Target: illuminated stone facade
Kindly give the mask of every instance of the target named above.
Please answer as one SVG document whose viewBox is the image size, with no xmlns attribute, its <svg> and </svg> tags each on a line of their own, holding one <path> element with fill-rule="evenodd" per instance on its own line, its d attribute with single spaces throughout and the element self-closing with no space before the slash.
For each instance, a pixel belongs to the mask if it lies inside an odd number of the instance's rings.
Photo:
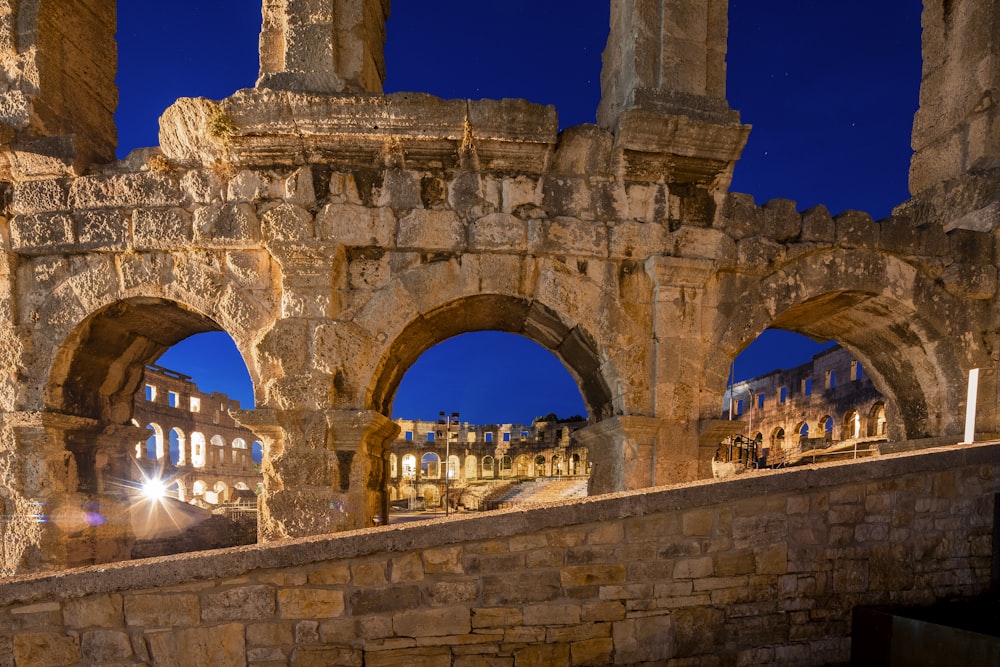
<svg viewBox="0 0 1000 667">
<path fill-rule="evenodd" d="M 201 331 L 226 331 L 242 354 L 254 384 L 256 409 L 236 415 L 265 444 L 259 538 L 264 541 L 366 527 L 387 511 L 388 450 L 398 430 L 388 415 L 406 369 L 430 346 L 465 331 L 498 330 L 522 334 L 552 351 L 578 381 L 591 424 L 576 433 L 594 461 L 592 491 L 636 489 L 709 477 L 730 360 L 769 326 L 838 341 L 856 356 L 884 397 L 889 440 L 963 437 L 967 373 L 980 367 L 980 396 L 996 395 L 1000 340 L 995 233 L 1000 175 L 999 62 L 994 38 L 1000 0 L 926 0 L 923 25 L 924 69 L 911 172 L 912 197 L 882 221 L 853 210 L 833 216 L 822 206 L 801 212 L 787 199 L 762 204 L 728 188 L 749 131 L 725 99 L 726 0 L 624 0 L 612 2 L 597 124 L 560 129 L 556 109 L 517 100 L 445 100 L 418 93 L 381 94 L 386 0 L 265 2 L 258 85 L 221 100 L 179 99 L 160 117 L 160 145 L 114 163 L 114 0 L 3 0 L 0 4 L 0 177 L 5 181 L 0 286 L 0 453 L 5 574 L 124 557 L 112 547 L 129 527 L 91 523 L 90 516 L 119 516 L 123 499 L 108 483 L 129 473 L 134 445 L 148 436 L 133 420 L 133 400 L 145 367 L 176 342 Z M 1000 432 L 998 404 L 981 400 L 975 413 L 981 432 Z"/>
</svg>

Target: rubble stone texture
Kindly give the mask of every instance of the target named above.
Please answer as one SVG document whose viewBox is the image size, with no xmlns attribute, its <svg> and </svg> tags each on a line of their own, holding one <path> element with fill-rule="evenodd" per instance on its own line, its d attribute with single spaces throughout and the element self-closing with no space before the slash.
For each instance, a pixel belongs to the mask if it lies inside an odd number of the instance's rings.
<svg viewBox="0 0 1000 667">
<path fill-rule="evenodd" d="M 445 100 L 417 93 L 381 95 L 386 0 L 265 1 L 259 85 L 223 100 L 179 99 L 161 118 L 161 145 L 113 163 L 114 1 L 1 0 L 0 61 L 7 80 L 0 102 L 4 190 L 0 295 L 0 497 L 5 517 L 1 571 L 6 574 L 110 561 L 126 554 L 130 530 L 117 521 L 129 499 L 111 484 L 117 454 L 135 446 L 132 401 L 144 365 L 184 337 L 209 330 L 227 331 L 241 351 L 255 385 L 257 409 L 236 415 L 265 442 L 261 541 L 367 527 L 386 512 L 385 481 L 392 398 L 405 371 L 428 347 L 459 333 L 488 329 L 520 333 L 553 351 L 577 378 L 593 424 L 582 435 L 593 456 L 595 494 L 710 477 L 711 440 L 732 357 L 769 326 L 837 340 L 855 353 L 885 396 L 891 440 L 962 436 L 968 370 L 982 368 L 980 395 L 995 396 L 999 350 L 995 229 L 999 208 L 995 97 L 999 0 L 954 3 L 929 0 L 925 7 L 923 104 L 914 129 L 913 197 L 883 221 L 852 210 L 833 217 L 822 207 L 800 213 L 792 201 L 756 202 L 727 188 L 749 130 L 725 101 L 725 0 L 634 0 L 613 2 L 599 125 L 559 129 L 556 110 L 519 100 Z M 980 431 L 1000 432 L 998 405 L 984 400 L 976 412 Z M 629 628 L 636 642 L 654 627 Z"/>
</svg>

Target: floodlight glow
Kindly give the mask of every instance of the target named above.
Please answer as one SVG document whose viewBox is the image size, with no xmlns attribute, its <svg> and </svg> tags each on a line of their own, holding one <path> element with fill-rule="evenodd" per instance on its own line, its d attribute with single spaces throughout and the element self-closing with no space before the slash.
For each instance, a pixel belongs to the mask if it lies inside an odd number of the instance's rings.
<svg viewBox="0 0 1000 667">
<path fill-rule="evenodd" d="M 164 497 L 167 491 L 166 487 L 160 479 L 152 478 L 143 483 L 142 488 L 142 492 L 145 497 L 152 499 L 159 499 Z"/>
</svg>

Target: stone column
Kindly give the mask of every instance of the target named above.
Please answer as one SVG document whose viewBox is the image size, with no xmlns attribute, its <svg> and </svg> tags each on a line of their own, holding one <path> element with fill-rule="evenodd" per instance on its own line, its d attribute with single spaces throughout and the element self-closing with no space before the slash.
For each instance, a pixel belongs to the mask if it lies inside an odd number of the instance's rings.
<svg viewBox="0 0 1000 667">
<path fill-rule="evenodd" d="M 588 450 L 588 460 L 592 465 L 588 493 L 597 494 L 650 487 L 654 485 L 653 467 L 657 434 L 661 424 L 661 419 L 638 416 L 626 415 L 610 418 L 576 431 L 574 435 Z"/>
<path fill-rule="evenodd" d="M 960 2 L 949 0 L 924 0 L 922 41 L 923 67 L 919 106 L 914 118 L 912 138 L 913 155 L 910 170 L 910 191 L 914 196 L 929 187 L 947 180 L 958 178 L 972 170 L 1000 167 L 1000 0 L 971 0 Z"/>
<path fill-rule="evenodd" d="M 130 559 L 135 538 L 128 511 L 130 496 L 129 443 L 133 442 L 138 429 L 130 427 L 112 428 L 90 419 L 49 412 L 7 413 L 2 416 L 0 458 L 4 472 L 2 483 L 4 490 L 3 560 L 0 571 L 8 574 L 49 570 Z"/>
<path fill-rule="evenodd" d="M 702 406 L 703 397 L 712 395 L 703 391 L 704 364 L 708 337 L 705 331 L 705 316 L 703 312 L 706 283 L 716 270 L 711 260 L 670 257 L 654 257 L 647 261 L 646 269 L 654 283 L 654 357 L 655 361 L 654 404 L 655 414 L 663 420 L 652 455 L 653 485 L 690 481 L 705 476 L 701 460 L 710 461 L 712 452 L 706 454 L 699 445 L 700 416 L 707 411 Z"/>
<path fill-rule="evenodd" d="M 318 0 L 304 4 L 293 0 L 265 0 L 262 9 L 263 21 L 260 39 L 260 74 L 257 86 L 299 92 L 326 94 L 348 92 L 381 93 L 385 75 L 384 49 L 385 37 L 385 22 L 389 14 L 389 0 Z"/>
<path fill-rule="evenodd" d="M 116 26 L 116 3 L 105 0 L 0 0 L 0 78 L 3 84 L 0 96 L 0 178 L 16 180 L 79 174 L 92 162 L 110 162 L 114 160 L 117 140 L 113 116 L 118 100 L 115 80 L 117 65 L 115 34 Z"/>
<path fill-rule="evenodd" d="M 655 180 L 666 176 L 667 182 L 692 184 L 712 189 L 727 189 L 750 129 L 739 123 L 739 114 L 730 108 L 725 97 L 726 66 L 725 61 L 728 26 L 728 0 L 613 0 L 611 6 L 611 29 L 603 56 L 602 97 L 598 111 L 598 124 L 615 132 L 617 145 L 622 152 L 625 177 L 630 180 Z"/>
<path fill-rule="evenodd" d="M 261 541 L 321 534 L 372 526 L 377 515 L 383 521 L 386 510 L 384 453 L 397 431 L 395 423 L 380 414 L 369 411 L 283 411 L 259 409 L 250 411 L 239 411 L 233 414 L 240 424 L 254 431 L 264 442 L 264 459 L 262 465 L 264 489 L 260 504 L 258 534 Z"/>
</svg>

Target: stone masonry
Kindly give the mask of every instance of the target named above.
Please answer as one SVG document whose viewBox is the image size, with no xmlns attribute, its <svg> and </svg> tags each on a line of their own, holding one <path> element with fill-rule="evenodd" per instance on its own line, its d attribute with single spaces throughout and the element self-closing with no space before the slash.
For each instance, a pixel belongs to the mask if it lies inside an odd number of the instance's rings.
<svg viewBox="0 0 1000 667">
<path fill-rule="evenodd" d="M 846 664 L 850 656 L 851 609 L 860 604 L 920 604 L 947 597 L 980 594 L 989 588 L 994 495 L 1000 492 L 1000 445 L 994 443 L 780 472 L 671 489 L 616 494 L 573 503 L 277 543 L 88 568 L 69 573 L 19 578 L 0 587 L 0 665 L 160 665 L 495 666 L 604 665 L 769 666 Z"/>
<path fill-rule="evenodd" d="M 0 5 L 0 178 L 4 179 L 0 261 L 0 477 L 4 574 L 116 560 L 123 498 L 101 476 L 122 466 L 129 448 L 146 436 L 132 424 L 133 400 L 145 364 L 188 335 L 211 330 L 227 331 L 243 355 L 255 386 L 256 409 L 236 416 L 264 442 L 261 541 L 366 527 L 386 511 L 387 448 L 397 429 L 387 416 L 402 375 L 426 348 L 459 333 L 489 329 L 520 333 L 553 351 L 578 380 L 592 424 L 579 435 L 594 459 L 594 491 L 619 491 L 708 477 L 729 361 L 768 326 L 839 341 L 860 360 L 885 398 L 890 440 L 962 436 L 968 370 L 980 367 L 980 395 L 996 395 L 1000 350 L 995 229 L 1000 207 L 997 118 L 1000 0 L 926 0 L 924 11 L 922 105 L 914 126 L 913 197 L 880 222 L 861 212 L 800 211 L 785 199 L 759 204 L 727 188 L 749 131 L 725 100 L 726 0 L 614 0 L 598 124 L 558 130 L 557 110 L 517 100 L 444 100 L 417 93 L 382 95 L 385 0 L 264 2 L 259 84 L 223 100 L 179 99 L 161 118 L 160 145 L 112 163 L 114 99 L 113 0 L 1 0 Z M 1000 432 L 998 405 L 983 400 L 976 411 L 981 432 Z"/>
</svg>

